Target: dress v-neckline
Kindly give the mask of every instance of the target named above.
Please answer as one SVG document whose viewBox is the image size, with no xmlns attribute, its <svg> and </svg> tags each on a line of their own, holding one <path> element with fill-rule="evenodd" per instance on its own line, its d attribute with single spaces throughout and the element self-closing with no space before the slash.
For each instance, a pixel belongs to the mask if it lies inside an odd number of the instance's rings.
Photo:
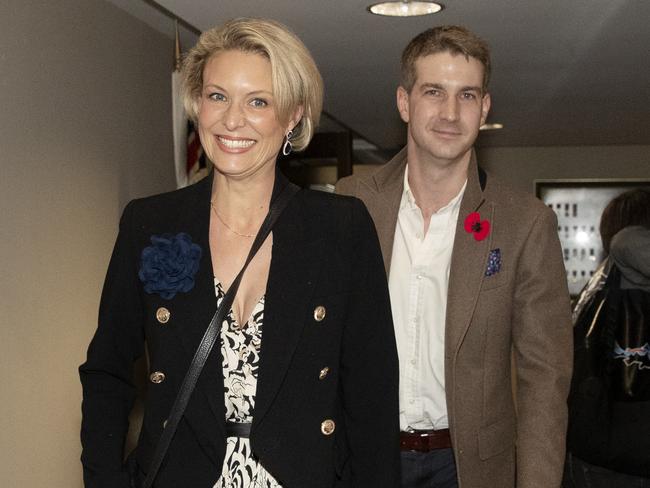
<svg viewBox="0 0 650 488">
<path fill-rule="evenodd" d="M 245 322 L 241 323 L 237 318 L 231 305 L 231 307 L 227 314 L 230 315 L 235 326 L 239 330 L 244 329 L 250 322 L 253 318 L 263 302 L 265 298 L 265 292 L 255 303 L 251 312 L 249 316 Z M 225 295 L 225 291 L 220 280 L 215 276 L 213 276 L 214 279 L 215 291 L 218 300 L 222 299 Z"/>
</svg>

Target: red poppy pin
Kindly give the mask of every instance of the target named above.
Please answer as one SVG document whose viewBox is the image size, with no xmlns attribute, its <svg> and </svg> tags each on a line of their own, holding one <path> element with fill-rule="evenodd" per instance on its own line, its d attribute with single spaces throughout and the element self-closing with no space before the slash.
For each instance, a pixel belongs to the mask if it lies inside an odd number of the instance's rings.
<svg viewBox="0 0 650 488">
<path fill-rule="evenodd" d="M 481 221 L 480 213 L 476 212 L 471 212 L 466 218 L 464 222 L 464 227 L 466 232 L 473 234 L 475 240 L 480 241 L 484 239 L 488 236 L 490 229 L 490 222 L 486 220 Z"/>
</svg>

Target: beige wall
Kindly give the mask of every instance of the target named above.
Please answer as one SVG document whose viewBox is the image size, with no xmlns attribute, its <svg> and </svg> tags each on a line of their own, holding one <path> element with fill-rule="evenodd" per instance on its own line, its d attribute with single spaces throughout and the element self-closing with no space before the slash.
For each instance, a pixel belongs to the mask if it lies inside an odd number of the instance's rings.
<svg viewBox="0 0 650 488">
<path fill-rule="evenodd" d="M 515 187 L 533 192 L 534 179 L 636 178 L 650 179 L 650 146 L 593 146 L 484 148 L 480 150 L 479 157 L 480 163 L 493 174 L 497 175 Z"/>
<path fill-rule="evenodd" d="M 26 487 L 75 488 L 82 487 L 79 436 L 81 391 L 76 368 L 84 360 L 86 347 L 95 327 L 100 290 L 117 229 L 118 217 L 125 203 L 132 198 L 174 188 L 171 140 L 170 71 L 173 42 L 103 0 L 68 0 L 46 1 L 25 0 L 0 2 L 0 200 L 0 365 L 3 400 L 0 404 L 0 487 Z"/>
</svg>

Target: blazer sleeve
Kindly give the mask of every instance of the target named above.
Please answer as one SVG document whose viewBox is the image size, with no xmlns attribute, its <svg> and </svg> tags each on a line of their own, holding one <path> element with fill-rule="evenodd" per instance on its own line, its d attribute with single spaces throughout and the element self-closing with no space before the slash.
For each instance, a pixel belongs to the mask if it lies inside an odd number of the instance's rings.
<svg viewBox="0 0 650 488">
<path fill-rule="evenodd" d="M 348 439 L 352 481 L 350 486 L 361 488 L 399 487 L 399 459 L 398 360 L 387 283 L 377 235 L 369 214 L 362 202 L 354 198 L 352 224 L 349 243 L 355 251 L 352 266 L 352 297 L 350 301 L 343 339 L 341 361 L 341 382 L 346 430 Z"/>
<path fill-rule="evenodd" d="M 548 209 L 544 207 L 533 222 L 517 266 L 513 313 L 513 341 L 516 376 L 517 430 L 517 488 L 560 488 L 564 461 L 567 420 L 567 399 L 572 369 L 573 346 L 570 305 L 565 272 L 557 230 L 556 216 Z"/>
<path fill-rule="evenodd" d="M 143 318 L 139 292 L 136 261 L 131 243 L 133 227 L 133 201 L 125 209 L 120 222 L 120 229 L 107 272 L 101 298 L 97 329 L 88 349 L 86 362 L 80 366 L 79 371 L 83 392 L 81 432 L 83 475 L 86 488 L 129 488 L 128 474 L 123 470 L 124 445 L 128 428 L 128 419 L 136 394 L 133 382 L 133 365 L 136 359 L 142 355 L 144 347 Z"/>
</svg>

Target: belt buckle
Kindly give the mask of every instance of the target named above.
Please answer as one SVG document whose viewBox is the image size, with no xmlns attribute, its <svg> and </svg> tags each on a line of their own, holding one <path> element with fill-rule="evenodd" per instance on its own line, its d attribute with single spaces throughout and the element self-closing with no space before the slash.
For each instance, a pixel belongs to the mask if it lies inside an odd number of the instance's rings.
<svg viewBox="0 0 650 488">
<path fill-rule="evenodd" d="M 422 438 L 428 437 L 437 435 L 436 434 L 436 430 L 434 429 L 423 429 L 419 430 L 413 429 L 410 431 L 406 431 L 411 435 L 413 435 Z"/>
</svg>

